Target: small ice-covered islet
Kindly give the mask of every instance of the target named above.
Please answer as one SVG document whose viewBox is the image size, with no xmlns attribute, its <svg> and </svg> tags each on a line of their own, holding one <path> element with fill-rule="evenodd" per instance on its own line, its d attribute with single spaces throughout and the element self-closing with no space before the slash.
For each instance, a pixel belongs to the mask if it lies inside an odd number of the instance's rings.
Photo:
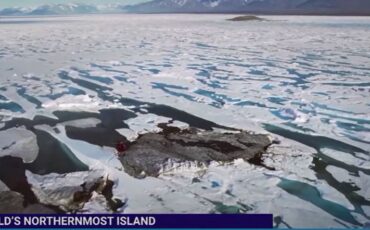
<svg viewBox="0 0 370 230">
<path fill-rule="evenodd" d="M 12 190 L 22 194 L 27 202 L 38 202 L 55 206 L 67 212 L 69 202 L 78 200 L 71 191 L 82 193 L 79 213 L 112 211 L 106 203 L 120 201 L 115 211 L 127 213 L 274 213 L 275 227 L 359 227 L 370 223 L 370 18 L 268 16 L 263 22 L 227 22 L 228 15 L 93 15 L 64 17 L 0 18 L 0 192 Z M 131 141 L 146 133 L 160 132 L 162 122 L 185 130 L 188 126 L 224 132 L 223 127 L 246 130 L 269 135 L 277 144 L 272 145 L 263 156 L 264 168 L 238 159 L 230 163 L 212 162 L 208 165 L 187 164 L 173 165 L 165 170 L 157 177 L 134 178 L 125 172 L 115 154 L 115 142 L 124 136 Z M 82 188 L 81 183 L 92 185 L 102 180 L 112 182 L 111 194 L 104 188 L 85 194 L 90 187 Z M 11 178 L 18 175 L 28 187 L 18 191 Z M 17 175 L 11 165 L 18 165 Z"/>
</svg>

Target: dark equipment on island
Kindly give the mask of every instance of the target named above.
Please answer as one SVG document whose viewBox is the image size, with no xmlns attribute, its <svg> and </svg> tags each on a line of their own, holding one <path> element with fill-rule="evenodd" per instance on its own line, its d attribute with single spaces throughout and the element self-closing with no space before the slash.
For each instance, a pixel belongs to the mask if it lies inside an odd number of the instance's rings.
<svg viewBox="0 0 370 230">
<path fill-rule="evenodd" d="M 118 141 L 116 145 L 116 149 L 117 153 L 119 156 L 123 156 L 125 151 L 127 150 L 127 146 L 124 141 Z"/>
</svg>

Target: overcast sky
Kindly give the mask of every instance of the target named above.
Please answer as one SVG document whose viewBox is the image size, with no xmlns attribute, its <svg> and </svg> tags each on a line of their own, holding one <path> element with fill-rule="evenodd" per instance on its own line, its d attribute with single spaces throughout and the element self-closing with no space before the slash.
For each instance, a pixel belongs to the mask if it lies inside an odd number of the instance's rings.
<svg viewBox="0 0 370 230">
<path fill-rule="evenodd" d="M 0 0 L 0 8 L 8 7 L 21 6 L 21 7 L 36 6 L 44 4 L 53 3 L 65 3 L 74 2 L 92 4 L 97 4 L 118 3 L 131 4 L 143 2 L 149 0 Z"/>
</svg>

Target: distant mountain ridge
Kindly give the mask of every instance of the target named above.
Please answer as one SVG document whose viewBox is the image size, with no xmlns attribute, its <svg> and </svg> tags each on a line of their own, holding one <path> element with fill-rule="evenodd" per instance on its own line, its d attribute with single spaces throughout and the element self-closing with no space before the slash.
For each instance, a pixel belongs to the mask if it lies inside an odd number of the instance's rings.
<svg viewBox="0 0 370 230">
<path fill-rule="evenodd" d="M 125 12 L 124 6 L 117 4 L 98 5 L 86 4 L 80 4 L 70 3 L 68 4 L 47 4 L 36 7 L 17 7 L 0 9 L 0 16 L 20 16 L 43 15 L 61 15 L 82 14 L 86 14 L 109 13 L 120 13 Z"/>
<path fill-rule="evenodd" d="M 21 16 L 44 15 L 61 15 L 84 14 L 113 13 L 232 13 L 271 14 L 324 15 L 370 15 L 370 0 L 153 0 L 145 3 L 127 6 L 120 4 L 109 4 L 101 5 L 68 3 L 70 4 L 48 4 L 35 7 L 24 8 L 18 7 L 0 9 L 0 16 Z"/>
<path fill-rule="evenodd" d="M 321 14 L 356 15 L 370 15 L 370 0 L 151 0 L 153 1 L 125 7 L 128 12 L 137 13 L 255 13 L 278 14 Z"/>
</svg>

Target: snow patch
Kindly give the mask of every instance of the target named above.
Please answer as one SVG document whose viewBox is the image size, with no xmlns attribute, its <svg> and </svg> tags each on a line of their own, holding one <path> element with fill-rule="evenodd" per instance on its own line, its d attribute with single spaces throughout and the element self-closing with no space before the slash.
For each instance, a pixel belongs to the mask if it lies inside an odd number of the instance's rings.
<svg viewBox="0 0 370 230">
<path fill-rule="evenodd" d="M 9 189 L 0 179 L 0 192 L 9 191 Z"/>
</svg>

